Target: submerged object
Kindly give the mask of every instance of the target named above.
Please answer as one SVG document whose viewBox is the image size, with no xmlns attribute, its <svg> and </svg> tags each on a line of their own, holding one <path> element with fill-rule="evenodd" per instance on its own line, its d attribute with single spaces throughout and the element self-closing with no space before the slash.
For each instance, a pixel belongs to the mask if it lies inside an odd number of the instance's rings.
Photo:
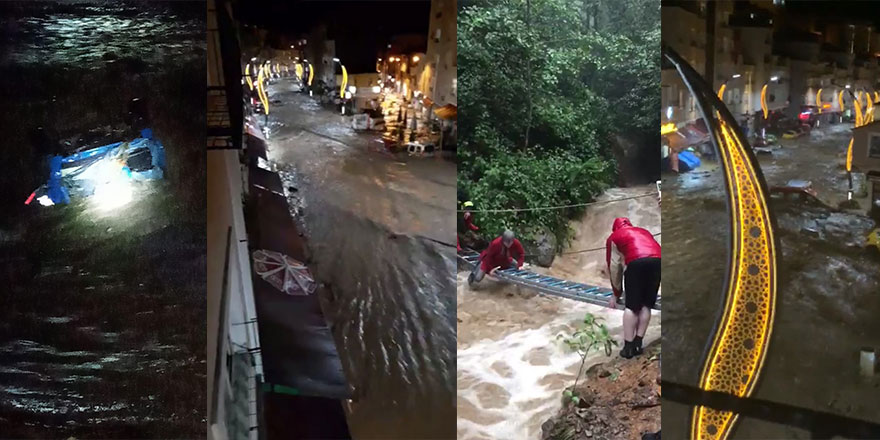
<svg viewBox="0 0 880 440">
<path fill-rule="evenodd" d="M 65 157 L 55 156 L 50 159 L 50 170 L 48 182 L 31 194 L 25 204 L 30 204 L 35 198 L 43 206 L 69 203 L 71 194 L 82 197 L 96 196 L 102 206 L 117 207 L 126 204 L 131 198 L 131 181 L 164 179 L 165 161 L 164 148 L 160 141 L 154 138 L 152 130 L 147 128 L 141 131 L 141 136 L 131 141 L 124 141 L 81 151 Z"/>
</svg>

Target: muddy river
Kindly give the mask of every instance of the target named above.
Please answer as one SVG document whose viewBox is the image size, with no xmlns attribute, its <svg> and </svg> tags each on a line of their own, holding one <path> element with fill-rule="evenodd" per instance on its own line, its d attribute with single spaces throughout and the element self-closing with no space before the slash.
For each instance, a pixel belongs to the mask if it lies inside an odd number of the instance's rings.
<svg viewBox="0 0 880 440">
<path fill-rule="evenodd" d="M 542 297 L 528 290 L 487 280 L 472 288 L 467 286 L 466 272 L 458 272 L 458 400 L 458 439 L 538 439 L 541 435 L 541 425 L 562 408 L 562 391 L 572 383 L 580 365 L 580 356 L 566 349 L 557 338 L 560 334 L 570 335 L 582 321 L 587 312 L 602 318 L 616 340 L 622 340 L 621 312 L 565 299 Z M 604 246 L 614 218 L 627 215 L 635 225 L 660 233 L 660 212 L 655 195 L 647 197 L 591 206 L 580 220 L 571 223 L 576 235 L 566 252 L 599 248 L 603 250 L 558 256 L 550 269 L 531 269 L 570 280 L 608 287 L 604 261 Z M 609 189 L 599 200 L 608 200 L 635 196 L 656 191 L 653 185 Z M 655 312 L 645 339 L 646 344 L 660 337 L 660 314 Z M 608 360 L 603 351 L 588 355 L 585 367 Z"/>
</svg>

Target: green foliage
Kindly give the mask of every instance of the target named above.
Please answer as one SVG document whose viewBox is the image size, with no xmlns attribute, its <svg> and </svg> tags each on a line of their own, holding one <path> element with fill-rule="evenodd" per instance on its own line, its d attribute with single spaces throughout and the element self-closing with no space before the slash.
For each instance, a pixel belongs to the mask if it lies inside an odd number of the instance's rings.
<svg viewBox="0 0 880 440">
<path fill-rule="evenodd" d="M 561 339 L 564 344 L 584 357 L 594 350 L 605 348 L 607 355 L 612 345 L 616 346 L 617 342 L 611 337 L 605 324 L 601 323 L 601 319 L 587 313 L 582 323 L 572 335 L 568 337 L 561 335 L 557 336 L 557 339 Z"/>
<path fill-rule="evenodd" d="M 562 340 L 562 342 L 572 350 L 581 354 L 582 360 L 579 370 L 575 378 L 574 384 L 570 389 L 566 389 L 563 394 L 565 398 L 577 405 L 580 399 L 576 394 L 577 381 L 581 374 L 587 355 L 594 350 L 604 349 L 607 356 L 611 354 L 612 346 L 617 346 L 617 342 L 612 338 L 605 324 L 601 323 L 601 319 L 587 313 L 582 323 L 572 335 L 568 337 L 560 334 L 556 338 Z M 616 376 L 611 380 L 617 380 Z"/>
<path fill-rule="evenodd" d="M 616 134 L 655 136 L 659 122 L 659 4 L 638 0 L 608 1 L 531 0 L 528 14 L 525 0 L 487 0 L 467 2 L 460 10 L 458 23 L 459 111 L 459 185 L 481 209 L 529 208 L 587 203 L 616 180 L 613 142 Z M 561 248 L 569 235 L 568 220 L 582 210 L 568 209 L 484 214 L 477 219 L 484 232 L 493 236 L 508 226 L 528 240 L 544 229 L 553 232 Z M 591 13 L 597 17 L 591 26 L 585 18 Z"/>
</svg>

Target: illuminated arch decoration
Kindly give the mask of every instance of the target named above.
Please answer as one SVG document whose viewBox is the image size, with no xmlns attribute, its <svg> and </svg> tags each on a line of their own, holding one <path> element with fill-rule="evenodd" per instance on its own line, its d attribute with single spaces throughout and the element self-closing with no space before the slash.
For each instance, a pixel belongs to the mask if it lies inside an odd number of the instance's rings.
<svg viewBox="0 0 880 440">
<path fill-rule="evenodd" d="M 766 83 L 762 88 L 761 95 L 761 99 L 760 101 L 763 114 L 765 121 L 768 117 L 768 107 L 766 99 L 766 93 L 768 86 Z"/>
<path fill-rule="evenodd" d="M 312 85 L 314 74 L 313 68 L 310 62 L 308 64 L 308 71 L 309 69 L 308 78 L 308 86 L 311 87 Z"/>
<path fill-rule="evenodd" d="M 342 82 L 340 90 L 340 98 L 343 99 L 345 98 L 345 90 L 347 85 L 348 77 L 347 71 L 345 67 L 346 66 L 339 64 L 341 65 L 342 73 Z"/>
<path fill-rule="evenodd" d="M 823 113 L 822 112 L 822 107 L 821 96 L 822 88 L 819 88 L 816 95 L 816 104 L 818 111 L 819 114 Z"/>
<path fill-rule="evenodd" d="M 730 228 L 728 263 L 722 309 L 706 354 L 699 384 L 701 389 L 726 393 L 741 397 L 749 397 L 757 385 L 765 360 L 772 332 L 776 303 L 777 279 L 777 247 L 774 223 L 768 206 L 769 192 L 757 161 L 731 114 L 700 76 L 676 53 L 663 44 L 663 56 L 673 64 L 694 97 L 698 107 L 712 134 L 711 139 L 721 160 L 725 180 Z M 696 440 L 716 440 L 729 438 L 738 418 L 737 414 L 698 405 L 692 412 L 690 438 Z"/>
<path fill-rule="evenodd" d="M 843 97 L 844 93 L 844 92 L 843 88 L 839 93 L 838 96 L 839 108 L 841 113 L 843 113 L 845 110 Z"/>
<path fill-rule="evenodd" d="M 263 105 L 264 112 L 267 116 L 269 113 L 269 103 L 268 96 L 266 92 L 264 83 L 265 79 L 265 67 L 261 67 L 258 74 L 257 81 L 257 88 L 258 94 Z"/>
<path fill-rule="evenodd" d="M 246 81 L 251 91 L 255 90 L 254 89 L 254 85 L 250 74 L 250 64 L 249 62 L 246 66 L 245 71 L 245 75 Z"/>
</svg>

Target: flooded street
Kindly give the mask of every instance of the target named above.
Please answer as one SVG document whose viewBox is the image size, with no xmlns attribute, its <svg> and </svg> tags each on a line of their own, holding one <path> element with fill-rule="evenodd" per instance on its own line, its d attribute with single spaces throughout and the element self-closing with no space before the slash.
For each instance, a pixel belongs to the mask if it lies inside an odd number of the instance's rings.
<svg viewBox="0 0 880 440">
<path fill-rule="evenodd" d="M 863 379 L 858 375 L 859 349 L 880 346 L 880 322 L 876 319 L 880 304 L 880 263 L 863 248 L 865 237 L 874 223 L 862 213 L 840 212 L 818 205 L 791 200 L 773 199 L 771 209 L 776 218 L 780 247 L 778 301 L 772 339 L 760 382 L 753 397 L 875 422 L 880 421 L 880 379 Z M 667 244 L 664 249 L 664 309 L 667 325 L 663 331 L 665 359 L 664 380 L 696 386 L 705 350 L 720 308 L 727 256 L 727 217 L 722 175 L 716 164 L 709 162 L 691 173 L 664 176 L 663 220 Z M 811 181 L 819 199 L 832 207 L 846 199 L 847 181 L 843 167 L 845 147 L 849 140 L 849 125 L 828 126 L 800 139 L 782 140 L 782 149 L 758 158 L 769 186 L 781 186 L 794 179 Z M 791 427 L 743 418 L 734 436 L 741 438 L 803 438 L 804 433 Z M 689 407 L 664 401 L 664 424 L 670 432 L 687 432 Z"/>
<path fill-rule="evenodd" d="M 286 171 L 282 173 L 289 199 L 301 215 L 295 219 L 305 227 L 316 277 L 331 288 L 333 298 L 322 298 L 323 309 L 332 328 L 347 377 L 354 389 L 355 401 L 348 406 L 348 419 L 353 438 L 454 438 L 455 409 L 455 304 L 454 289 L 455 251 L 454 247 L 456 164 L 439 158 L 424 158 L 393 155 L 385 149 L 380 134 L 356 133 L 351 128 L 349 119 L 321 106 L 298 90 L 291 80 L 280 80 L 267 90 L 274 104 L 271 108 L 268 158 Z"/>
<path fill-rule="evenodd" d="M 204 148 L 204 95 L 187 96 L 186 83 L 204 81 L 204 5 L 177 4 L 6 2 L 0 6 L 0 103 L 0 128 L 10 141 L 0 146 L 0 183 L 6 189 L 0 197 L 0 271 L 0 333 L 0 431 L 5 438 L 192 438 L 205 436 L 205 242 L 204 183 L 198 184 L 200 173 L 190 158 Z M 75 198 L 70 205 L 44 208 L 21 203 L 49 175 L 40 162 L 49 154 L 69 155 L 77 150 L 135 138 L 137 131 L 126 118 L 126 104 L 135 97 L 147 98 L 154 131 L 167 150 L 168 167 L 165 180 L 133 183 L 133 200 L 118 210 L 101 210 L 89 199 Z"/>
<path fill-rule="evenodd" d="M 580 366 L 580 356 L 564 347 L 556 336 L 573 334 L 588 312 L 603 319 L 614 339 L 622 341 L 622 311 L 555 297 L 543 297 L 531 290 L 487 280 L 472 288 L 466 285 L 467 272 L 458 272 L 457 306 L 458 324 L 458 439 L 541 439 L 541 425 L 561 409 L 563 389 L 572 384 Z M 573 281 L 608 287 L 609 283 L 605 268 L 604 246 L 614 218 L 627 215 L 635 225 L 660 233 L 660 212 L 655 193 L 650 196 L 591 206 L 580 220 L 570 222 L 575 234 L 566 252 L 600 248 L 602 250 L 557 256 L 551 268 L 547 269 L 533 266 L 529 269 Z M 652 184 L 633 187 L 610 189 L 597 199 L 602 201 L 648 194 L 656 190 Z M 660 339 L 661 314 L 654 311 L 644 344 Z M 584 369 L 609 359 L 602 350 L 588 355 Z M 483 214 L 477 213 L 476 224 Z M 617 357 L 618 347 L 611 355 Z"/>
</svg>

